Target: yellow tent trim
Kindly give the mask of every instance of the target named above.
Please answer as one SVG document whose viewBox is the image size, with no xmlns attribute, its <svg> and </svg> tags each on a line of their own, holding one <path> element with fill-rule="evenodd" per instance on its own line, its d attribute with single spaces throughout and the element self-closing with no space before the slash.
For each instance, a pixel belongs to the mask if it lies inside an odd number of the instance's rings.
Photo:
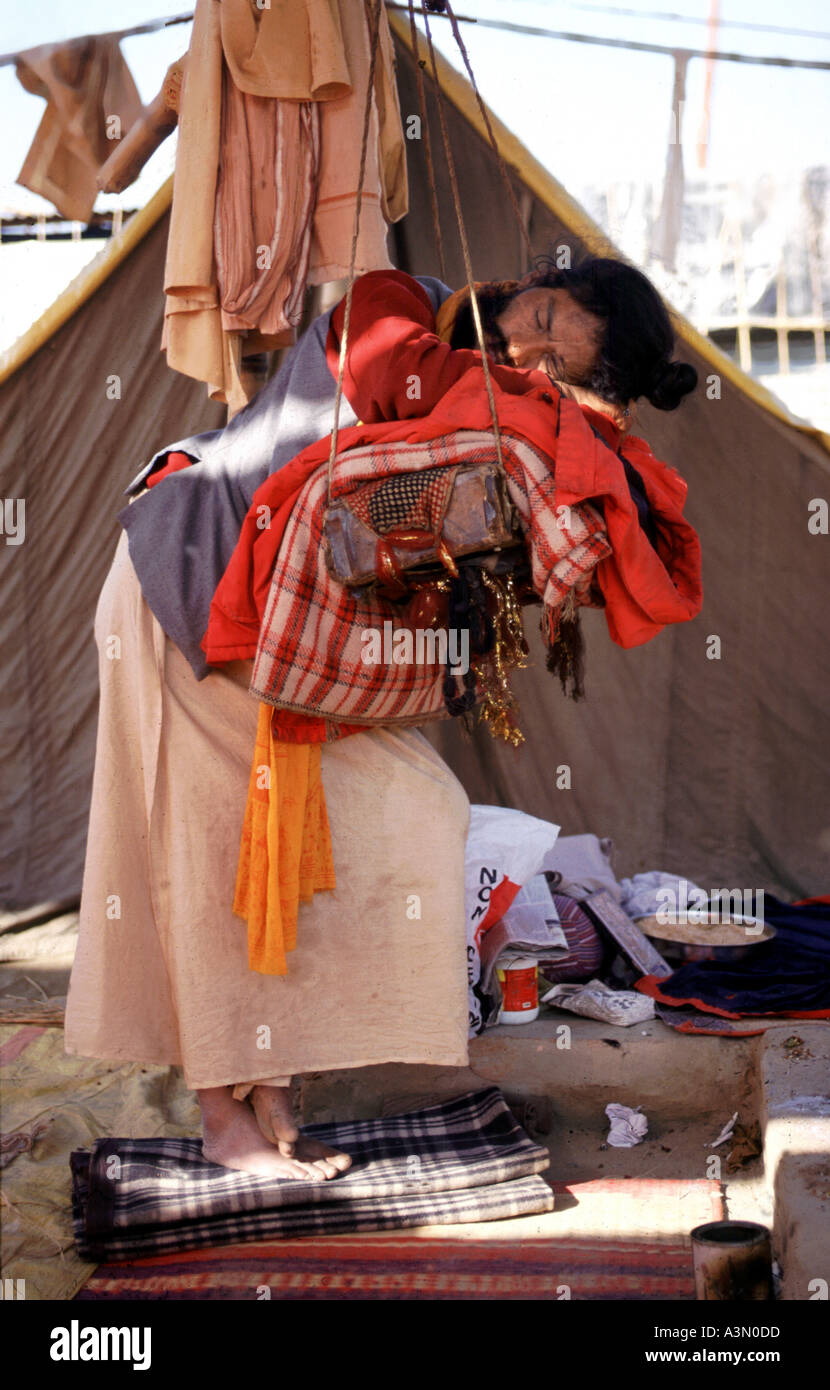
<svg viewBox="0 0 830 1390">
<path fill-rule="evenodd" d="M 172 174 L 142 209 L 138 210 L 115 236 L 111 238 L 99 255 L 94 258 L 23 335 L 0 356 L 0 385 L 21 367 L 101 286 L 166 212 L 172 202 L 173 180 Z"/>
<path fill-rule="evenodd" d="M 595 254 L 619 258 L 619 251 L 584 210 L 487 106 L 487 113 L 498 145 L 506 164 L 513 168 L 526 185 L 549 210 Z M 711 363 L 714 371 L 739 389 L 769 413 L 817 441 L 830 453 L 830 434 L 797 419 L 768 390 L 753 379 L 677 311 L 671 309 L 678 337 Z M 442 91 L 458 110 L 489 145 L 489 139 L 476 96 L 466 77 L 459 72 L 436 50 L 436 63 Z M 388 11 L 390 25 L 397 37 L 412 51 L 409 21 L 395 11 Z M 428 60 L 426 43 L 419 43 L 419 56 Z"/>
</svg>

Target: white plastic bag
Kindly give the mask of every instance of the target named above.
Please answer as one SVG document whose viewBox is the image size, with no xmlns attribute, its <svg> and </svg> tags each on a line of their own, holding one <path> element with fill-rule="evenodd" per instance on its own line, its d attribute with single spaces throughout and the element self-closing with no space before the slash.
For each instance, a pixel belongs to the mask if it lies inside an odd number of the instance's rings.
<svg viewBox="0 0 830 1390">
<path fill-rule="evenodd" d="M 494 806 L 472 805 L 465 859 L 465 887 L 470 1023 L 470 1036 L 480 1033 L 483 1025 L 479 986 L 481 973 L 480 944 L 482 934 L 503 916 L 522 887 L 540 871 L 544 859 L 556 842 L 560 827 L 515 810 Z"/>
</svg>

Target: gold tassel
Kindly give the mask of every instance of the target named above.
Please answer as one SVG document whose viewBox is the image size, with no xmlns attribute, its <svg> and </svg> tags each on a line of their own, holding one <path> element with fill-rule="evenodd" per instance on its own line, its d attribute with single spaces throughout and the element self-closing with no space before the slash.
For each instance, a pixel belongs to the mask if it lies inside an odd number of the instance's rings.
<svg viewBox="0 0 830 1390">
<path fill-rule="evenodd" d="M 479 719 L 486 724 L 493 738 L 500 738 L 516 747 L 524 743 L 525 738 L 518 725 L 518 704 L 509 687 L 509 671 L 527 667 L 527 646 L 524 635 L 520 608 L 512 576 L 508 575 L 501 580 L 481 569 L 480 575 L 485 588 L 495 596 L 497 610 L 494 622 L 495 634 L 493 651 L 478 664 L 473 663 L 473 669 L 483 689 L 483 699 Z"/>
</svg>

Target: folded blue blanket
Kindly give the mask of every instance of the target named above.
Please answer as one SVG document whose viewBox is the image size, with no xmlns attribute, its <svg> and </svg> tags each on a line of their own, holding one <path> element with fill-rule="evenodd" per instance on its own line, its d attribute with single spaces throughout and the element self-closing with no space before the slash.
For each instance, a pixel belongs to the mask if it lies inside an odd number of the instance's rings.
<svg viewBox="0 0 830 1390">
<path fill-rule="evenodd" d="M 682 1005 L 696 1002 L 737 1015 L 791 1014 L 828 1015 L 830 1008 L 830 906 L 825 904 L 797 905 L 785 903 L 765 893 L 764 920 L 775 928 L 776 938 L 754 948 L 750 956 L 733 964 L 705 961 L 683 965 L 658 984 L 663 1003 Z"/>
</svg>

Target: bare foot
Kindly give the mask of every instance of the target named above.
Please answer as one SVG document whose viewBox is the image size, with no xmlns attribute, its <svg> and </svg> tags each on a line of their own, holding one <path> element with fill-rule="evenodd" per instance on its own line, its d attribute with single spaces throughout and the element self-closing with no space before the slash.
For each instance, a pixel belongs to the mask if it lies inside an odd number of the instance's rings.
<svg viewBox="0 0 830 1390">
<path fill-rule="evenodd" d="M 249 1097 L 261 1134 L 287 1159 L 298 1161 L 313 1169 L 313 1175 L 318 1181 L 320 1177 L 331 1179 L 351 1167 L 351 1157 L 318 1141 L 300 1135 L 292 1114 L 291 1092 L 289 1087 L 255 1086 Z"/>
<path fill-rule="evenodd" d="M 233 1100 L 231 1087 L 221 1087 L 197 1092 L 202 1114 L 203 1143 L 202 1148 L 205 1158 L 225 1167 L 273 1179 L 319 1181 L 323 1175 L 313 1164 L 280 1153 L 273 1142 L 269 1142 L 262 1134 L 252 1109 L 247 1103 Z"/>
</svg>

